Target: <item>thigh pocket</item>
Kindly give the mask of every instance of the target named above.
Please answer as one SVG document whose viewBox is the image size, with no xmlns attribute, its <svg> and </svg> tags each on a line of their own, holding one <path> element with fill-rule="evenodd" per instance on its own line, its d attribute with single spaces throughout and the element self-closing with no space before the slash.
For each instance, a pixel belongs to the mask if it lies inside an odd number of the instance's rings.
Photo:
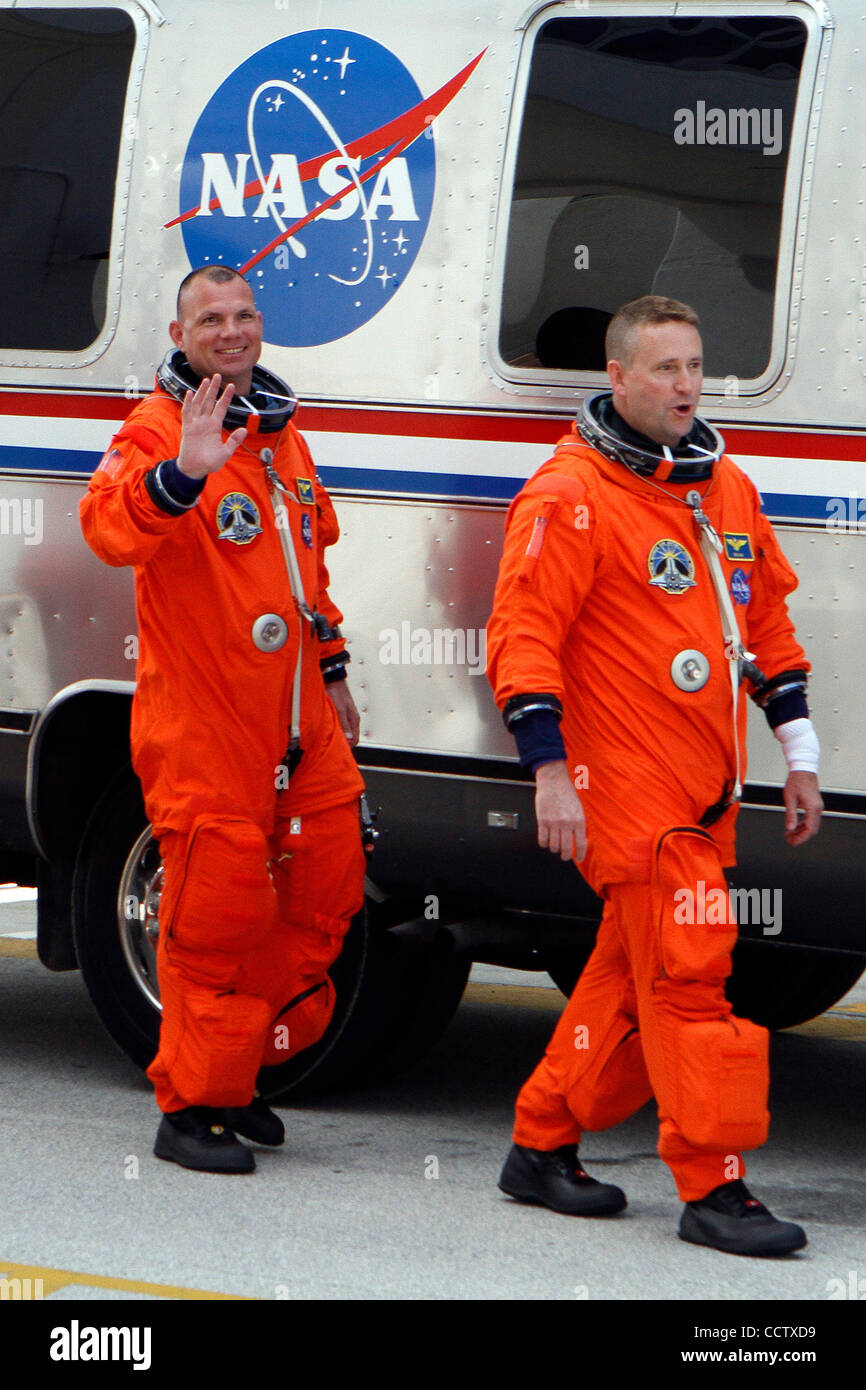
<svg viewBox="0 0 866 1390">
<path fill-rule="evenodd" d="M 229 959 L 244 955 L 261 945 L 272 930 L 276 914 L 276 899 L 267 864 L 267 842 L 261 830 L 249 820 L 209 818 L 198 821 L 191 832 L 180 890 L 168 924 L 167 952 L 179 963 L 182 956 L 186 974 L 190 957 L 196 959 L 195 973 L 201 973 L 203 982 L 225 984 L 224 971 Z M 213 957 L 213 970 L 208 962 Z"/>
<path fill-rule="evenodd" d="M 718 985 L 723 984 L 731 971 L 731 953 L 737 937 L 737 927 L 717 847 L 712 837 L 698 827 L 670 827 L 658 837 L 654 853 L 652 889 L 654 918 L 657 927 L 660 962 L 663 974 L 673 981 L 697 981 Z"/>
</svg>

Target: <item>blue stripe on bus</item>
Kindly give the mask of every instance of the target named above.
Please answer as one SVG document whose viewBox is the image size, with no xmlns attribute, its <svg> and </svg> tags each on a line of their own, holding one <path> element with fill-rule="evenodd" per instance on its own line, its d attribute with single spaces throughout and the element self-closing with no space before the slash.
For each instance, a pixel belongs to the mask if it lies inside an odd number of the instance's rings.
<svg viewBox="0 0 866 1390">
<path fill-rule="evenodd" d="M 412 472 L 381 469 L 359 469 L 325 466 L 318 471 L 326 488 L 335 491 L 383 492 L 410 496 L 429 495 L 444 499 L 459 497 L 511 501 L 526 480 L 510 477 L 473 476 L 460 474 Z M 90 475 L 100 462 L 102 453 L 88 451 L 0 445 L 0 470 Z M 838 500 L 825 495 L 779 494 L 763 493 L 764 509 L 767 516 L 825 523 L 838 514 Z"/>
<path fill-rule="evenodd" d="M 318 469 L 323 484 L 330 490 L 382 491 L 409 495 L 430 494 L 447 498 L 454 496 L 510 501 L 519 491 L 525 480 L 516 478 L 406 472 L 370 469 L 361 470 L 328 466 Z M 768 516 L 826 522 L 831 515 L 836 515 L 832 499 L 826 495 L 779 494 L 766 492 L 762 494 L 765 512 Z"/>
<path fill-rule="evenodd" d="M 90 475 L 100 463 L 103 453 L 80 450 L 58 449 L 18 446 L 8 446 L 0 445 L 0 469 L 12 471 L 40 471 Z"/>
</svg>

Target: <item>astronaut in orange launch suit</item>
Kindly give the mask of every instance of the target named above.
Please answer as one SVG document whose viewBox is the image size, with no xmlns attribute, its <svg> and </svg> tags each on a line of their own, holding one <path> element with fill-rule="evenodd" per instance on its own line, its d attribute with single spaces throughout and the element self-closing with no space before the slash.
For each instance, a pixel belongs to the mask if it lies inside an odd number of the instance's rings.
<svg viewBox="0 0 866 1390">
<path fill-rule="evenodd" d="M 339 535 L 334 509 L 319 482 L 305 442 L 290 418 L 296 402 L 284 383 L 258 366 L 262 322 L 245 279 L 223 267 L 192 272 L 181 285 L 171 351 L 158 371 L 156 390 L 136 406 L 111 443 L 80 507 L 85 538 L 108 565 L 134 565 L 140 644 L 131 731 L 132 758 L 166 870 L 159 917 L 158 971 L 163 1012 L 158 1053 L 148 1069 L 163 1116 L 154 1150 L 159 1157 L 201 1170 L 245 1173 L 255 1168 L 253 1152 L 236 1135 L 273 1145 L 284 1141 L 283 1123 L 254 1091 L 260 1066 L 282 1062 L 319 1039 L 334 1012 L 334 989 L 327 972 L 363 899 L 364 856 L 359 811 L 363 783 L 350 749 L 358 738 L 358 715 L 345 681 L 346 654 L 338 611 L 328 596 L 324 551 Z"/>
<path fill-rule="evenodd" d="M 703 382 L 701 343 L 695 312 L 676 301 L 650 295 L 622 307 L 608 328 L 607 353 L 612 392 L 586 400 L 577 424 L 512 503 L 488 636 L 488 674 L 523 764 L 535 772 L 539 845 L 576 861 L 605 906 L 595 947 L 542 1060 L 519 1094 L 511 1151 L 499 1182 L 506 1194 L 571 1214 L 614 1214 L 627 1204 L 621 1189 L 588 1177 L 576 1153 L 582 1130 L 604 1130 L 629 1116 L 654 1095 L 659 1107 L 659 1154 L 672 1170 L 684 1208 L 679 1233 L 685 1239 L 743 1255 L 780 1254 L 807 1243 L 801 1227 L 777 1220 L 744 1186 L 741 1150 L 760 1146 L 767 1136 L 768 1038 L 766 1030 L 733 1015 L 724 991 L 736 935 L 723 870 L 735 863 L 734 821 L 745 767 L 746 693 L 762 706 L 787 758 L 786 839 L 796 845 L 816 834 L 822 807 L 817 778 L 818 746 L 804 697 L 808 667 L 784 601 L 797 582 L 762 511 L 757 489 L 724 453 L 721 437 L 695 414 Z"/>
</svg>

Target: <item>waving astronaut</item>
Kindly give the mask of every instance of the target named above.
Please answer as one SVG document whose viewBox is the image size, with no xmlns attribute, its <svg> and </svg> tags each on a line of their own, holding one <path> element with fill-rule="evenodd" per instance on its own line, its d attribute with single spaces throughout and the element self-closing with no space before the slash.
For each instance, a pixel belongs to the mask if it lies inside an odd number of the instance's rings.
<svg viewBox="0 0 866 1390">
<path fill-rule="evenodd" d="M 324 551 L 340 534 L 331 502 L 318 482 L 307 446 L 291 419 L 296 401 L 284 383 L 258 366 L 263 323 L 246 280 L 225 267 L 195 269 L 181 284 L 171 350 L 158 372 L 155 391 L 136 406 L 113 440 L 80 506 L 84 535 L 95 553 L 110 566 L 134 565 L 140 645 L 131 730 L 132 760 L 165 864 L 158 955 L 162 1018 L 158 1053 L 148 1069 L 163 1116 L 154 1149 L 158 1156 L 190 1168 L 247 1173 L 255 1167 L 252 1151 L 237 1135 L 270 1145 L 283 1142 L 283 1123 L 254 1092 L 260 1067 L 285 1061 L 320 1038 L 334 1012 L 334 990 L 328 972 L 363 896 L 364 857 L 358 803 L 364 787 L 352 754 L 359 718 L 345 681 L 346 652 L 337 609 L 329 597 Z"/>
</svg>

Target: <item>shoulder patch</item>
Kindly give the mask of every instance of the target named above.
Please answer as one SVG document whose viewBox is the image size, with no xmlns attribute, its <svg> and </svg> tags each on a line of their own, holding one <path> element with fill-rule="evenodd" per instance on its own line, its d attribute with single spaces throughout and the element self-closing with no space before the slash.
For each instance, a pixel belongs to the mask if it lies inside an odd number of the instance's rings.
<svg viewBox="0 0 866 1390">
<path fill-rule="evenodd" d="M 108 477 L 113 479 L 117 474 L 121 467 L 124 461 L 123 456 L 119 450 L 111 446 L 105 453 L 95 471 L 102 471 L 106 473 Z"/>
</svg>

